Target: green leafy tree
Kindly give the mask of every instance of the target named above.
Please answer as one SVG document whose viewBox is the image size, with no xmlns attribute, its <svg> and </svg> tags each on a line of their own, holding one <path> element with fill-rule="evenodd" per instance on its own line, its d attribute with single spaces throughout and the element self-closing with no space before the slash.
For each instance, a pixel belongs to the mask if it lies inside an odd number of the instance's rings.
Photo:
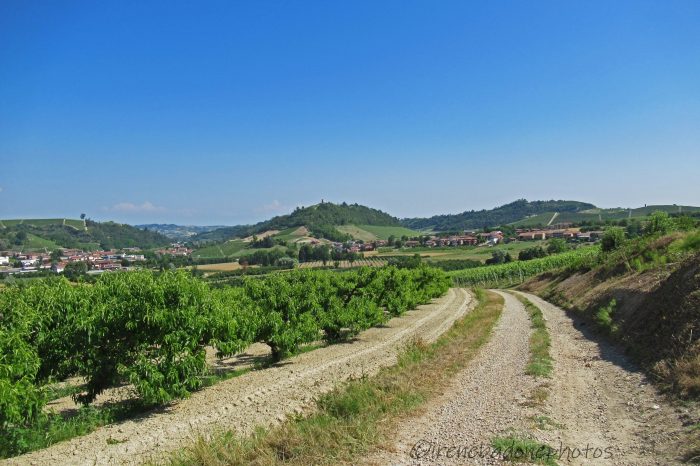
<svg viewBox="0 0 700 466">
<path fill-rule="evenodd" d="M 648 235 L 662 235 L 668 233 L 673 227 L 673 221 L 667 213 L 662 211 L 656 211 L 649 215 L 649 219 L 646 225 L 645 232 Z"/>
<path fill-rule="evenodd" d="M 58 263 L 63 255 L 63 251 L 60 249 L 56 249 L 51 252 L 50 257 L 51 261 L 53 264 Z"/>
<path fill-rule="evenodd" d="M 220 357 L 237 354 L 255 341 L 265 342 L 271 347 L 275 360 L 294 354 L 304 344 L 323 338 L 330 342 L 345 340 L 363 330 L 445 293 L 452 282 L 442 270 L 421 266 L 414 268 L 361 268 L 343 273 L 324 271 L 293 271 L 256 278 L 244 277 L 240 287 L 213 289 L 187 271 L 143 271 L 103 274 L 89 284 L 71 284 L 63 276 L 19 286 L 8 282 L 0 297 L 0 451 L 21 451 L 23 431 L 44 417 L 45 396 L 42 385 L 52 378 L 61 379 L 75 375 L 86 379 L 85 390 L 77 399 L 90 404 L 105 388 L 130 383 L 145 405 L 157 405 L 185 396 L 201 386 L 206 369 L 206 346 L 215 346 Z"/>
<path fill-rule="evenodd" d="M 87 393 L 79 398 L 85 402 L 90 402 L 107 387 L 126 382 L 132 383 L 145 404 L 161 404 L 177 397 L 183 397 L 201 385 L 201 377 L 206 367 L 205 344 L 211 337 L 211 317 L 217 307 L 206 284 L 181 270 L 176 272 L 164 272 L 157 275 L 146 271 L 105 274 L 90 289 L 91 305 L 78 320 L 78 340 L 83 348 L 79 373 L 87 379 Z"/>
<path fill-rule="evenodd" d="M 696 221 L 692 218 L 686 215 L 678 217 L 674 219 L 675 226 L 678 230 L 685 231 L 689 231 L 696 228 Z"/>
<path fill-rule="evenodd" d="M 625 230 L 619 227 L 612 227 L 605 230 L 601 242 L 601 247 L 602 251 L 608 252 L 617 249 L 624 243 L 625 239 Z"/>
<path fill-rule="evenodd" d="M 271 348 L 273 359 L 278 360 L 288 357 L 296 351 L 301 344 L 311 342 L 318 338 L 318 322 L 313 315 L 318 312 L 319 303 L 314 289 L 304 286 L 308 276 L 300 272 L 300 275 L 273 275 L 264 281 L 256 280 L 247 280 L 245 284 L 245 292 L 257 305 L 260 324 L 256 340 L 265 342 Z"/>
<path fill-rule="evenodd" d="M 643 234 L 643 227 L 641 222 L 637 221 L 630 221 L 625 229 L 627 238 L 637 238 Z"/>
<path fill-rule="evenodd" d="M 547 252 L 540 246 L 529 248 L 523 250 L 519 252 L 518 256 L 518 260 L 523 261 L 531 260 L 533 259 L 545 257 L 547 256 Z"/>
<path fill-rule="evenodd" d="M 64 268 L 64 276 L 70 280 L 74 281 L 83 276 L 88 272 L 88 264 L 83 261 L 75 261 L 67 264 Z"/>
<path fill-rule="evenodd" d="M 15 241 L 14 241 L 16 245 L 22 245 L 27 240 L 28 236 L 26 231 L 18 231 L 15 235 Z"/>
<path fill-rule="evenodd" d="M 492 265 L 495 264 L 501 264 L 511 262 L 513 259 L 510 253 L 505 253 L 501 250 L 497 250 L 492 253 L 492 257 L 486 260 L 486 264 Z"/>
<path fill-rule="evenodd" d="M 568 249 L 566 242 L 562 239 L 558 238 L 553 238 L 548 242 L 547 247 L 547 254 L 556 254 L 564 252 Z"/>
</svg>

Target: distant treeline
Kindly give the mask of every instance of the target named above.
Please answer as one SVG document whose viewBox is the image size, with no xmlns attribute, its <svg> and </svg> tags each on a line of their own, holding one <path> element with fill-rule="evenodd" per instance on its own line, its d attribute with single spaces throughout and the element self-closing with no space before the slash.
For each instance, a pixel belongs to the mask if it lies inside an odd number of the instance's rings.
<svg viewBox="0 0 700 466">
<path fill-rule="evenodd" d="M 402 220 L 402 224 L 409 228 L 418 230 L 425 229 L 432 229 L 438 231 L 458 231 L 466 229 L 479 229 L 486 228 L 496 225 L 502 225 L 512 223 L 530 216 L 550 212 L 575 212 L 596 207 L 592 204 L 575 201 L 554 200 L 546 201 L 529 201 L 521 199 L 490 210 L 468 211 L 458 214 L 437 215 L 429 218 L 411 218 Z"/>
</svg>

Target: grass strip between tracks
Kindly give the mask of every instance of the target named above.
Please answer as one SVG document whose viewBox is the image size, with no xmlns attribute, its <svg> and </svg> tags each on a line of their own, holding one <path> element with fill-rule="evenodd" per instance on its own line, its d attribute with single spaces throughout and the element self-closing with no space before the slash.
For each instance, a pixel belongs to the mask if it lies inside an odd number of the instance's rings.
<svg viewBox="0 0 700 466">
<path fill-rule="evenodd" d="M 525 369 L 525 373 L 534 377 L 550 378 L 553 368 L 553 362 L 550 352 L 551 341 L 541 309 L 525 297 L 512 291 L 508 291 L 522 303 L 529 316 L 533 331 L 529 339 L 530 355 L 529 362 Z M 503 458 L 507 461 L 518 463 L 532 463 L 556 466 L 557 452 L 551 447 L 532 438 L 530 434 L 513 432 L 506 435 L 496 437 L 492 439 L 491 443 L 494 449 L 503 455 Z M 532 406 L 541 406 L 549 395 L 549 386 L 545 383 L 536 387 L 530 395 L 530 402 Z M 557 424 L 544 415 L 533 416 L 534 425 L 541 430 Z"/>
<path fill-rule="evenodd" d="M 422 405 L 450 383 L 451 376 L 466 366 L 490 336 L 503 308 L 503 298 L 492 292 L 475 290 L 479 302 L 475 309 L 459 320 L 434 343 L 427 344 L 420 340 L 413 341 L 400 353 L 397 364 L 383 369 L 374 376 L 353 380 L 320 397 L 315 411 L 307 416 L 291 417 L 281 425 L 268 429 L 259 429 L 248 438 L 241 438 L 230 432 L 219 435 L 209 442 L 201 439 L 167 459 L 171 465 L 219 465 L 334 464 L 340 462 L 356 462 L 363 455 L 388 441 L 400 421 L 416 413 Z"/>
<path fill-rule="evenodd" d="M 530 359 L 526 371 L 527 374 L 537 377 L 550 377 L 553 369 L 553 364 L 549 349 L 551 345 L 551 341 L 541 309 L 534 304 L 522 295 L 516 293 L 512 293 L 525 307 L 530 319 L 533 332 L 530 338 Z"/>
</svg>

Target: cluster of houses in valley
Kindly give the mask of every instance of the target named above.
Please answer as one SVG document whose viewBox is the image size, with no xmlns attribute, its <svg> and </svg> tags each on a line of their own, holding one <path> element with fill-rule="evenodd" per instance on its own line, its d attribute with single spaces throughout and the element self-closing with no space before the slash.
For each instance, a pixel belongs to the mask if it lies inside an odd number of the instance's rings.
<svg viewBox="0 0 700 466">
<path fill-rule="evenodd" d="M 9 266 L 14 263 L 19 266 L 21 272 L 30 272 L 48 269 L 60 274 L 70 262 L 83 262 L 87 264 L 90 270 L 99 271 L 122 269 L 127 264 L 142 262 L 146 260 L 139 248 L 125 248 L 119 251 L 114 250 L 86 252 L 78 249 L 62 249 L 60 257 L 52 257 L 50 253 L 12 253 L 4 252 L 0 259 L 0 266 Z"/>
<path fill-rule="evenodd" d="M 425 236 L 420 240 L 413 239 L 409 240 L 401 241 L 401 246 L 406 248 L 423 247 L 447 247 L 485 245 L 494 245 L 503 241 L 503 234 L 501 231 L 482 233 L 469 232 L 462 235 L 442 236 Z M 362 252 L 373 251 L 382 247 L 388 247 L 392 245 L 388 240 L 376 240 L 371 242 L 351 241 L 343 243 L 334 242 L 332 245 L 333 249 L 342 252 L 353 252 L 357 253 Z"/>
<path fill-rule="evenodd" d="M 487 245 L 496 245 L 504 240 L 504 234 L 500 231 L 495 231 L 482 233 L 478 233 L 471 231 L 467 231 L 462 235 L 456 235 L 445 237 L 432 237 L 424 243 L 424 246 L 429 247 L 444 247 L 467 246 L 475 246 L 480 244 Z M 413 241 L 409 243 L 419 243 L 411 247 L 419 246 L 421 242 Z"/>
<path fill-rule="evenodd" d="M 159 249 L 154 252 L 157 254 L 163 255 L 178 256 L 189 256 L 193 253 L 193 249 L 187 247 L 181 243 L 173 243 L 167 248 Z"/>
<path fill-rule="evenodd" d="M 547 240 L 553 238 L 560 238 L 568 241 L 587 242 L 597 241 L 602 237 L 603 231 L 594 231 L 582 232 L 580 228 L 576 228 L 566 224 L 560 224 L 542 229 L 516 229 L 514 236 L 506 237 L 503 232 L 499 230 L 488 232 L 465 231 L 462 235 L 438 236 L 427 236 L 419 240 L 413 239 L 400 242 L 403 247 L 407 248 L 422 247 L 448 247 L 471 246 L 493 246 L 503 242 Z M 347 252 L 361 252 L 372 251 L 378 248 L 390 246 L 389 241 L 383 240 L 377 240 L 372 242 L 350 241 L 343 243 L 335 242 L 331 244 L 334 250 Z"/>
<path fill-rule="evenodd" d="M 592 231 L 582 232 L 580 228 L 568 227 L 564 228 L 552 227 L 554 228 L 542 229 L 516 229 L 517 239 L 521 241 L 525 241 L 544 240 L 554 238 L 563 239 L 569 241 L 589 242 L 596 241 L 602 237 L 604 231 Z"/>
<path fill-rule="evenodd" d="M 87 264 L 90 271 L 97 273 L 103 271 L 124 269 L 129 266 L 145 262 L 146 258 L 139 247 L 125 248 L 117 250 L 108 250 L 87 252 L 77 249 L 62 249 L 60 258 L 52 257 L 51 252 L 33 252 L 21 253 L 6 251 L 0 253 L 0 267 L 9 267 L 13 265 L 17 266 L 10 270 L 0 270 L 6 272 L 31 272 L 49 269 L 57 273 L 63 272 L 68 264 L 75 262 L 82 262 Z M 192 255 L 192 249 L 186 247 L 180 243 L 172 243 L 170 247 L 157 250 L 155 254 L 178 256 L 188 256 Z"/>
</svg>

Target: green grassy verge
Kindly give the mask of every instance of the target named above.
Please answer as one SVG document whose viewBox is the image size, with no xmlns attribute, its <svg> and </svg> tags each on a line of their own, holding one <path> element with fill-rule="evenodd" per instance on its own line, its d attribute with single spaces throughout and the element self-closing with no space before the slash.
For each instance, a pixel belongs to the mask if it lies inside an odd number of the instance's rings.
<svg viewBox="0 0 700 466">
<path fill-rule="evenodd" d="M 431 345 L 416 340 L 401 353 L 396 365 L 383 369 L 375 376 L 352 381 L 321 397 L 317 404 L 317 409 L 311 416 L 290 418 L 281 425 L 270 429 L 260 429 L 250 437 L 240 438 L 229 432 L 220 435 L 211 441 L 200 440 L 171 458 L 171 465 L 212 465 L 335 464 L 339 462 L 356 462 L 365 454 L 388 439 L 396 429 L 398 422 L 415 411 L 419 406 L 449 384 L 449 377 L 466 365 L 489 338 L 503 307 L 503 299 L 494 293 L 477 291 L 480 305 L 453 325 L 451 329 Z"/>
<path fill-rule="evenodd" d="M 550 377 L 553 369 L 552 360 L 549 350 L 551 343 L 550 336 L 545 323 L 544 317 L 541 310 L 530 301 L 521 295 L 513 293 L 519 301 L 523 303 L 531 321 L 531 326 L 534 330 L 530 338 L 530 359 L 526 369 L 526 374 L 538 377 Z"/>
<path fill-rule="evenodd" d="M 525 370 L 526 374 L 538 377 L 550 377 L 553 368 L 552 359 L 549 352 L 550 340 L 542 312 L 537 306 L 523 296 L 516 293 L 509 292 L 523 303 L 531 321 L 531 326 L 534 330 L 530 338 L 530 358 Z M 556 450 L 549 446 L 535 440 L 524 434 L 510 433 L 491 440 L 492 447 L 503 456 L 505 460 L 516 463 L 531 463 L 549 465 L 556 465 Z M 549 395 L 548 385 L 540 385 L 535 388 L 530 395 L 530 402 L 532 406 L 541 406 Z M 536 428 L 543 430 L 558 426 L 555 421 L 543 415 L 533 416 L 533 422 Z"/>
<path fill-rule="evenodd" d="M 14 438 L 6 438 L 0 439 L 0 458 L 6 458 L 47 447 L 56 443 L 89 433 L 102 426 L 130 418 L 145 411 L 143 407 L 137 404 L 126 404 L 97 408 L 88 406 L 79 408 L 75 414 L 69 417 L 65 417 L 59 414 L 51 413 L 47 415 L 38 422 L 30 427 L 13 429 L 10 435 Z"/>
<path fill-rule="evenodd" d="M 493 448 L 501 454 L 508 461 L 519 463 L 532 463 L 556 466 L 557 462 L 553 459 L 556 457 L 556 450 L 549 446 L 532 439 L 513 434 L 507 436 L 494 438 L 492 441 Z"/>
</svg>

